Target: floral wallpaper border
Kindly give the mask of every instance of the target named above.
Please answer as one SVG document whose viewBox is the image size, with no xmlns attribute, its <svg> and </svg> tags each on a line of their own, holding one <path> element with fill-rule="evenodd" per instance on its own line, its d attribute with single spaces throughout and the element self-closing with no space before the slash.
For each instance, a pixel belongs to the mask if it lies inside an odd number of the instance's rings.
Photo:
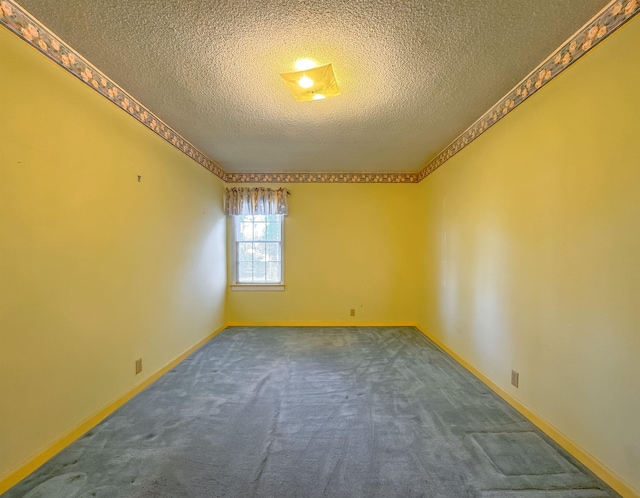
<svg viewBox="0 0 640 498">
<path fill-rule="evenodd" d="M 607 6 L 579 31 L 535 69 L 504 97 L 488 110 L 481 117 L 417 173 L 418 181 L 421 181 L 469 144 L 519 105 L 538 91 L 550 81 L 561 73 L 599 43 L 640 12 L 640 0 L 612 0 Z"/>
<path fill-rule="evenodd" d="M 224 181 L 231 183 L 417 183 L 421 181 L 540 89 L 603 40 L 640 12 L 640 0 L 613 0 L 583 28 L 552 54 L 506 95 L 417 173 L 228 173 L 101 72 L 12 0 L 2 0 L 0 4 L 0 23 L 74 76 L 82 81 L 188 156 Z"/>
<path fill-rule="evenodd" d="M 230 183 L 418 183 L 417 173 L 227 173 L 226 181 Z"/>
</svg>

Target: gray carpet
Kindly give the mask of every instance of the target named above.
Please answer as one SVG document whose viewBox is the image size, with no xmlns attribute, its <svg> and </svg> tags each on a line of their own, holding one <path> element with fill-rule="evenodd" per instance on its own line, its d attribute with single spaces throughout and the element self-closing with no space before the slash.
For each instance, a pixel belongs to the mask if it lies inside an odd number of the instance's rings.
<svg viewBox="0 0 640 498">
<path fill-rule="evenodd" d="M 603 498 L 617 495 L 412 327 L 259 328 L 237 327 L 229 328 L 4 495 L 8 498 L 145 497 L 364 497 Z"/>
</svg>

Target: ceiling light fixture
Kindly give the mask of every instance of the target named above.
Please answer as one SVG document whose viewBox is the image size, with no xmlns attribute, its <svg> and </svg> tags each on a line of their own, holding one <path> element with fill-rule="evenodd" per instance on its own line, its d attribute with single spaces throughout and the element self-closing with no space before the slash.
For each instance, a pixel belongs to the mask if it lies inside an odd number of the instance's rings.
<svg viewBox="0 0 640 498">
<path fill-rule="evenodd" d="M 281 73 L 281 75 L 294 97 L 296 101 L 301 102 L 315 100 L 319 100 L 339 95 L 340 91 L 331 64 L 327 64 L 319 67 L 313 67 L 314 63 L 308 59 L 304 59 L 296 62 L 296 68 L 301 70 L 288 73 Z"/>
</svg>

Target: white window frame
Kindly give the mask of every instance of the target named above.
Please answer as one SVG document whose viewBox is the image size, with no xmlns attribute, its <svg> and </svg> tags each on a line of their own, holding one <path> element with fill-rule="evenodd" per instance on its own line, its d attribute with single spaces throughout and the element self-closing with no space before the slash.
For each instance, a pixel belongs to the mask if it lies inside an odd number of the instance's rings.
<svg viewBox="0 0 640 498">
<path fill-rule="evenodd" d="M 232 291 L 284 291 L 285 286 L 284 283 L 284 223 L 285 216 L 281 215 L 280 228 L 280 282 L 274 283 L 244 283 L 238 282 L 238 252 L 239 242 L 237 236 L 241 215 L 231 215 L 232 247 L 232 282 L 230 286 Z"/>
</svg>

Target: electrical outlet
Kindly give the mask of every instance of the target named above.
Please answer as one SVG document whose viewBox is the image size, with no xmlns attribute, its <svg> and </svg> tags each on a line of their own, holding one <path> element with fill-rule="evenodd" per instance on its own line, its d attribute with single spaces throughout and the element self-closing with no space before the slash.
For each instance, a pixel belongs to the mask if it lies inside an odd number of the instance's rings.
<svg viewBox="0 0 640 498">
<path fill-rule="evenodd" d="M 135 373 L 136 375 L 142 372 L 142 358 L 140 358 L 135 361 Z"/>
<path fill-rule="evenodd" d="M 513 370 L 512 369 L 511 376 L 511 383 L 514 387 L 518 388 L 519 386 L 519 373 Z"/>
<path fill-rule="evenodd" d="M 356 310 L 354 309 L 350 309 L 350 316 L 355 316 L 356 312 L 355 314 Z"/>
</svg>

